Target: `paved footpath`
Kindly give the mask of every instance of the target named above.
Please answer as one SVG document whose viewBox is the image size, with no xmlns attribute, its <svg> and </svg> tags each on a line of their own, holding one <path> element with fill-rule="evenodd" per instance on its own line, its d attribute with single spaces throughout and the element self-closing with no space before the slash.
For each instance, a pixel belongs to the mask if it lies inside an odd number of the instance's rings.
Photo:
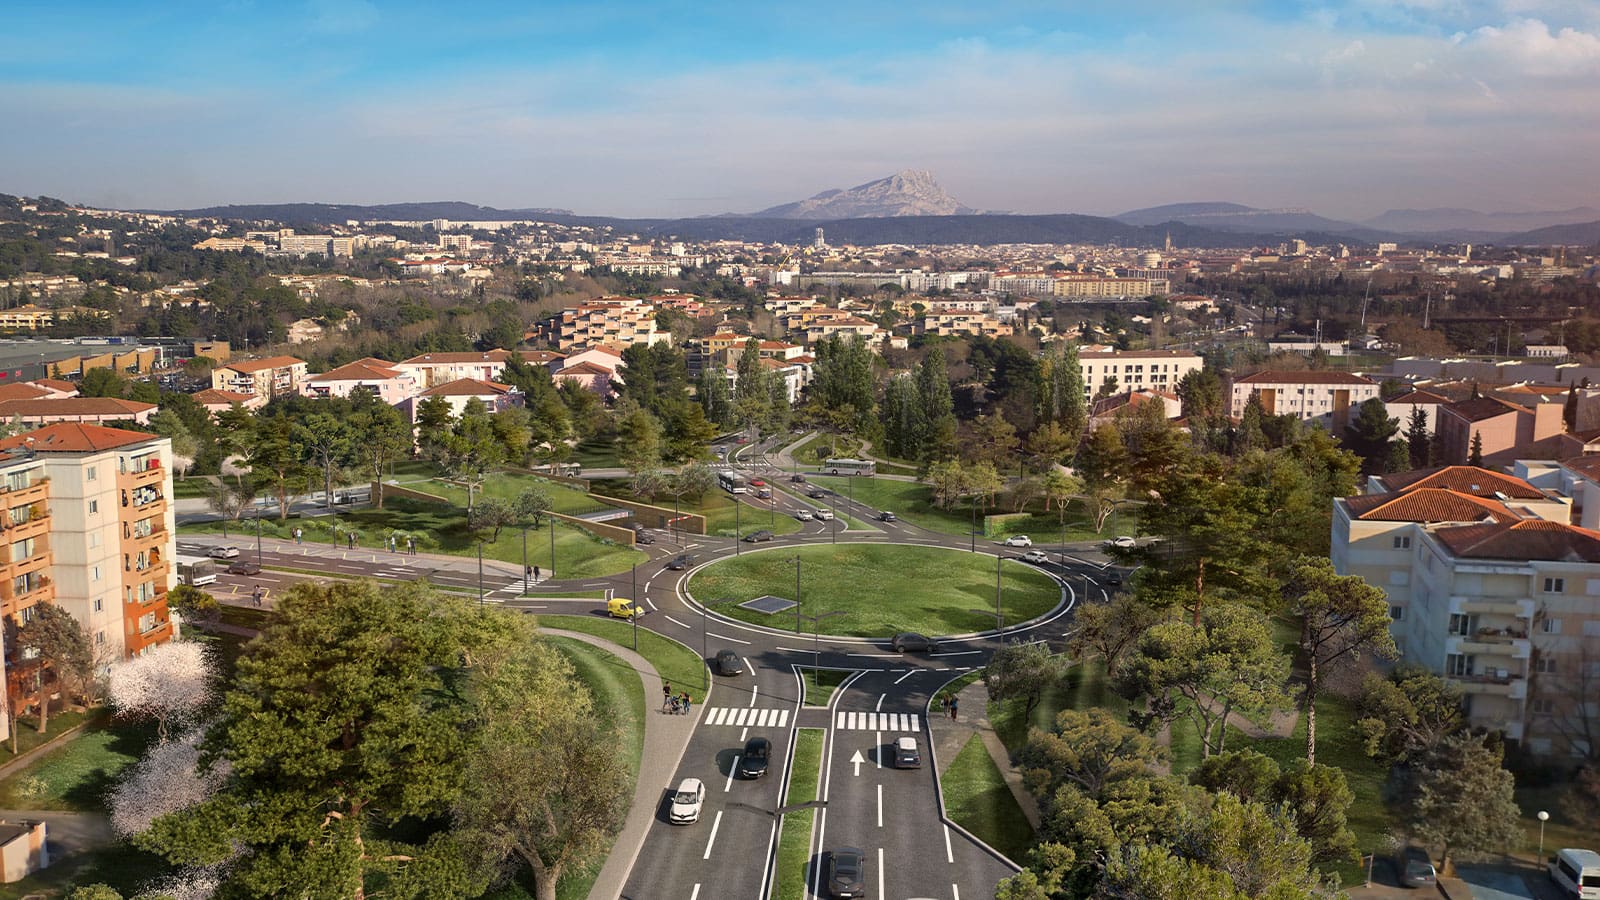
<svg viewBox="0 0 1600 900">
<path fill-rule="evenodd" d="M 654 667 L 642 656 L 628 648 L 587 634 L 543 627 L 540 633 L 580 640 L 611 652 L 632 666 L 643 682 L 646 712 L 645 731 L 639 776 L 626 819 L 589 894 L 589 900 L 615 900 L 621 896 L 631 870 L 651 825 L 661 808 L 666 792 L 675 787 L 669 782 L 682 758 L 694 729 L 710 700 L 711 692 L 697 698 L 691 715 L 674 715 L 662 710 L 657 699 L 663 695 L 662 682 Z"/>
<path fill-rule="evenodd" d="M 1040 814 L 1037 802 L 1024 788 L 1020 772 L 1011 760 L 1007 749 L 997 736 L 986 714 L 988 698 L 987 689 L 980 679 L 958 692 L 958 719 L 952 721 L 936 702 L 929 708 L 928 721 L 942 778 L 955 758 L 973 736 L 977 735 L 1000 771 L 1022 811 L 1036 830 L 1040 825 Z M 1026 860 L 1013 860 L 1020 865 Z"/>
</svg>

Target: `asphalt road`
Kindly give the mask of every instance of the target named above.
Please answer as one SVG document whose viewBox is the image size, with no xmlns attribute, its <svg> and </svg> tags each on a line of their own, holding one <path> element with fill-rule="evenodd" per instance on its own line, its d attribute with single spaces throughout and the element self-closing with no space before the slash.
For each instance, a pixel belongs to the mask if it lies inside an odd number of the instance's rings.
<svg viewBox="0 0 1600 900">
<path fill-rule="evenodd" d="M 683 552 L 694 554 L 694 568 L 747 549 L 728 538 L 657 531 L 650 562 L 609 578 L 543 582 L 541 590 L 612 588 L 618 596 L 632 596 L 648 610 L 639 625 L 704 651 L 708 659 L 724 648 L 737 651 L 745 670 L 737 676 L 721 676 L 676 771 L 643 762 L 641 776 L 663 786 L 656 814 L 622 894 L 635 900 L 765 899 L 774 872 L 782 788 L 786 785 L 795 730 L 800 726 L 824 728 L 824 753 L 819 792 L 826 805 L 816 815 L 809 844 L 812 873 L 823 871 L 829 850 L 854 845 L 867 853 L 867 898 L 990 898 L 998 881 L 1016 872 L 1012 864 L 940 818 L 940 805 L 926 719 L 931 700 L 945 683 L 984 664 L 1002 638 L 989 634 L 942 638 L 938 654 L 896 654 L 883 642 L 822 636 L 819 642 L 704 613 L 681 590 L 690 573 L 666 570 L 667 561 Z M 775 453 L 784 439 L 741 447 L 734 455 L 748 473 L 778 487 L 770 501 L 740 494 L 750 513 L 748 532 L 772 516 L 828 507 L 874 529 L 846 531 L 844 520 L 807 522 L 799 533 L 777 537 L 763 548 L 828 542 L 888 542 L 967 549 L 971 538 L 930 532 L 906 522 L 876 522 L 878 511 L 836 494 L 817 500 L 788 493 L 805 487 L 791 482 Z M 247 600 L 254 583 L 276 593 L 295 580 L 325 575 L 409 580 L 424 578 L 445 589 L 476 595 L 480 581 L 473 560 L 442 562 L 371 550 L 346 550 L 334 557 L 287 545 L 261 550 L 265 570 L 258 576 L 219 576 L 217 593 Z M 1044 640 L 1059 649 L 1070 627 L 1072 603 L 1105 598 L 1106 558 L 1093 548 L 1044 546 L 1052 561 L 1039 567 L 1060 579 L 1067 602 L 1050 617 L 1005 630 L 1004 640 Z M 485 600 L 524 610 L 603 615 L 603 602 L 593 599 L 519 598 L 520 578 L 486 568 L 482 581 Z M 799 672 L 815 660 L 823 667 L 860 672 L 833 694 L 828 708 L 801 707 Z M 700 777 L 709 791 L 700 821 L 687 827 L 667 822 L 667 796 L 684 777 Z M 745 780 L 733 775 L 746 740 L 756 735 L 772 740 L 772 764 L 763 779 Z M 925 758 L 921 769 L 892 768 L 892 743 L 902 735 L 916 736 Z M 233 544 L 247 560 L 255 558 L 254 536 L 223 540 L 209 536 L 180 540 L 180 553 L 200 553 L 217 544 Z M 980 541 L 978 551 L 1018 558 L 1022 551 Z M 812 881 L 805 896 L 827 897 L 826 885 Z M 702 684 L 672 685 L 702 700 Z"/>
</svg>

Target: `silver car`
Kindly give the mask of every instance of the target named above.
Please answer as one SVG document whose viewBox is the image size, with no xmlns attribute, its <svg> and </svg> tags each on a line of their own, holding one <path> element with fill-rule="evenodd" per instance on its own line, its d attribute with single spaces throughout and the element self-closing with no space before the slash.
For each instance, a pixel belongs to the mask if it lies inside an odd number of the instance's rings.
<svg viewBox="0 0 1600 900">
<path fill-rule="evenodd" d="M 690 824 L 699 820 L 706 792 L 703 781 L 693 777 L 683 779 L 671 799 L 669 819 L 672 824 Z"/>
</svg>

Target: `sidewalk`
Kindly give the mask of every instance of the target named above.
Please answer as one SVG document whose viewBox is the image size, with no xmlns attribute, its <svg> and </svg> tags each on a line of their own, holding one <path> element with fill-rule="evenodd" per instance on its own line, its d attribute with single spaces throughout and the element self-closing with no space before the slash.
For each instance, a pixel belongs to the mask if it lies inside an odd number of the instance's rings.
<svg viewBox="0 0 1600 900">
<path fill-rule="evenodd" d="M 361 547 L 351 549 L 344 543 L 315 542 L 308 539 L 301 543 L 288 539 L 262 536 L 261 547 L 278 554 L 303 556 L 308 559 L 328 559 L 400 566 L 415 566 L 426 563 L 430 568 L 451 570 L 476 575 L 478 558 L 418 551 L 415 555 L 405 553 L 403 549 L 393 552 L 383 548 Z M 253 549 L 255 535 L 241 532 L 225 538 L 215 534 L 182 534 L 179 539 L 201 543 L 229 544 L 240 548 L 242 556 Z M 485 557 L 483 561 L 484 570 L 512 578 L 522 578 L 523 572 L 519 565 Z M 540 582 L 552 580 L 550 572 L 543 572 Z"/>
<path fill-rule="evenodd" d="M 623 828 L 616 838 L 589 893 L 593 900 L 615 899 L 620 897 L 652 823 L 661 809 L 665 793 L 674 786 L 669 781 L 682 759 L 695 726 L 710 702 L 711 692 L 697 698 L 691 716 L 675 715 L 662 711 L 656 699 L 663 695 L 661 679 L 648 661 L 630 649 L 586 634 L 555 629 L 540 629 L 543 634 L 572 638 L 601 648 L 620 657 L 635 669 L 644 685 L 646 716 L 642 756 L 636 788 Z"/>
<path fill-rule="evenodd" d="M 1040 824 L 1040 813 L 1036 799 L 1023 788 L 1021 775 L 1011 760 L 1007 750 L 996 734 L 986 714 L 988 698 L 987 689 L 980 680 L 962 689 L 958 694 L 958 720 L 952 721 L 936 703 L 929 709 L 929 723 L 942 778 L 955 758 L 973 736 L 977 734 L 1002 774 L 1015 799 L 1032 826 L 1037 830 Z"/>
</svg>

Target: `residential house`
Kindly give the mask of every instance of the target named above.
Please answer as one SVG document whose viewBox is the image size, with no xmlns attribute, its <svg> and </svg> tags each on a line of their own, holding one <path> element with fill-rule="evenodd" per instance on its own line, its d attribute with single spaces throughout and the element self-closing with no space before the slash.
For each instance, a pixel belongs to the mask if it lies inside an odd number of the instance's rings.
<svg viewBox="0 0 1600 900">
<path fill-rule="evenodd" d="M 262 359 L 231 362 L 212 369 L 212 388 L 254 395 L 266 400 L 299 392 L 300 385 L 307 377 L 307 362 L 291 356 L 278 356 Z"/>
<path fill-rule="evenodd" d="M 461 379 L 429 388 L 412 397 L 404 399 L 398 406 L 403 415 L 413 424 L 417 421 L 417 411 L 422 402 L 433 397 L 443 398 L 449 405 L 453 416 L 459 416 L 472 400 L 478 400 L 492 413 L 523 404 L 523 395 L 510 386 L 474 379 Z"/>
<path fill-rule="evenodd" d="M 1413 411 L 1420 408 L 1424 412 L 1427 422 L 1426 428 L 1430 435 L 1436 430 L 1439 409 L 1451 402 L 1447 397 L 1426 390 L 1412 389 L 1385 401 L 1385 407 L 1389 418 L 1398 420 L 1402 434 L 1408 429 Z"/>
<path fill-rule="evenodd" d="M 1145 389 L 1147 390 L 1125 391 L 1094 401 L 1091 407 L 1087 422 L 1088 429 L 1092 430 L 1113 422 L 1120 411 L 1124 409 L 1133 409 L 1149 404 L 1161 405 L 1163 417 L 1169 420 L 1178 419 L 1182 414 L 1182 403 L 1176 395 L 1168 392 Z"/>
<path fill-rule="evenodd" d="M 265 405 L 267 401 L 265 397 L 253 394 L 209 388 L 197 392 L 192 395 L 196 402 L 208 410 L 213 416 L 236 405 L 252 411 Z"/>
<path fill-rule="evenodd" d="M 1525 406 L 1494 397 L 1478 397 L 1440 407 L 1437 429 L 1437 444 L 1445 462 L 1458 464 L 1468 462 L 1475 439 L 1479 440 L 1483 463 L 1490 465 L 1509 465 L 1520 452 L 1527 451 L 1537 442 L 1557 437 L 1563 433 L 1562 406 L 1558 403 L 1541 403 Z"/>
<path fill-rule="evenodd" d="M 37 426 L 60 422 L 73 422 L 102 424 L 129 422 L 140 425 L 148 425 L 150 417 L 158 408 L 156 404 L 106 397 L 72 397 L 68 398 L 0 400 L 0 421 L 31 426 Z"/>
</svg>

